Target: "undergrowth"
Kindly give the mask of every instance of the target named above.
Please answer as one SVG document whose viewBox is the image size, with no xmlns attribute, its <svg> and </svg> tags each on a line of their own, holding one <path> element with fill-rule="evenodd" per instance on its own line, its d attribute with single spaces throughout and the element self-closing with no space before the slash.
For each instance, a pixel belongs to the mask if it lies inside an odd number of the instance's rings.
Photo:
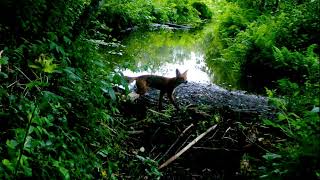
<svg viewBox="0 0 320 180">
<path fill-rule="evenodd" d="M 266 87 L 271 104 L 277 108 L 277 118 L 263 120 L 263 124 L 273 129 L 272 137 L 276 139 L 272 148 L 265 152 L 265 156 L 254 156 L 254 160 L 263 162 L 254 164 L 252 176 L 268 179 L 284 179 L 298 177 L 319 178 L 319 164 L 320 160 L 318 151 L 320 147 L 319 140 L 319 88 L 319 33 L 318 22 L 319 1 L 314 1 L 236 1 L 222 1 L 214 7 L 218 11 L 214 11 L 214 22 L 213 29 L 214 35 L 209 34 L 207 41 L 209 48 L 207 52 L 207 62 L 215 73 L 224 75 L 215 79 L 217 83 L 227 82 L 233 88 L 241 87 L 252 92 L 264 93 Z"/>
</svg>

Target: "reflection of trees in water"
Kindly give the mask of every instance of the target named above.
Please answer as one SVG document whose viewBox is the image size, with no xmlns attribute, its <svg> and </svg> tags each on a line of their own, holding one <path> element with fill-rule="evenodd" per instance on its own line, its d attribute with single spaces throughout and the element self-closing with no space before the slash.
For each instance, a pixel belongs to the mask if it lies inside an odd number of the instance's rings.
<svg viewBox="0 0 320 180">
<path fill-rule="evenodd" d="M 172 62 L 179 64 L 181 64 L 187 59 L 191 59 L 191 52 L 181 47 L 176 47 L 173 49 L 172 58 Z"/>
<path fill-rule="evenodd" d="M 121 57 L 127 61 L 130 61 L 134 66 L 130 68 L 133 72 L 138 72 L 142 74 L 151 73 L 171 77 L 175 76 L 175 69 L 177 68 L 182 71 L 189 70 L 189 79 L 198 82 L 210 82 L 211 77 L 208 73 L 206 65 L 204 61 L 204 51 L 201 46 L 201 43 L 195 35 L 187 32 L 169 32 L 166 31 L 162 32 L 135 32 L 128 37 L 124 42 L 125 47 L 125 56 Z M 134 75 L 140 75 L 139 73 Z"/>
<path fill-rule="evenodd" d="M 191 56 L 190 51 L 195 48 L 195 40 L 190 33 L 184 32 L 161 31 L 159 32 L 135 32 L 130 35 L 124 42 L 126 48 L 125 52 L 127 57 L 126 59 L 137 65 L 141 65 L 145 67 L 137 66 L 135 68 L 142 69 L 146 69 L 145 65 L 152 70 L 160 69 L 158 68 L 165 63 L 175 63 L 182 64 L 185 59 L 190 59 Z"/>
<path fill-rule="evenodd" d="M 209 74 L 214 74 L 214 80 L 213 82 L 222 86 L 229 89 L 238 89 L 241 87 L 239 83 L 240 81 L 240 76 L 239 71 L 235 70 L 234 65 L 232 62 L 224 60 L 223 58 L 218 58 L 212 59 L 208 58 L 206 60 L 207 64 L 207 70 L 211 73 Z M 211 60 L 209 61 L 208 59 L 209 59 Z"/>
</svg>

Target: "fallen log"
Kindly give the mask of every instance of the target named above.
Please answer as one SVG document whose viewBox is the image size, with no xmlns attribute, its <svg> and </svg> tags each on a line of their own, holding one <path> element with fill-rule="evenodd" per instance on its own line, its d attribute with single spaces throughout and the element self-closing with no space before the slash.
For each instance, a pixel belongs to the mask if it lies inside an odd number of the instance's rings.
<svg viewBox="0 0 320 180">
<path fill-rule="evenodd" d="M 175 101 L 182 107 L 190 107 L 187 109 L 192 109 L 192 107 L 205 106 L 209 107 L 217 111 L 221 111 L 225 112 L 227 111 L 240 114 L 252 116 L 261 116 L 269 118 L 273 118 L 275 113 L 275 108 L 270 105 L 267 97 L 251 94 L 249 94 L 243 91 L 233 91 L 227 90 L 219 86 L 212 84 L 204 84 L 192 82 L 188 82 L 190 83 L 180 85 L 176 88 L 174 93 Z M 140 97 L 135 101 L 136 105 L 155 108 L 156 109 L 158 101 L 159 95 L 159 90 L 152 89 L 144 95 Z M 170 104 L 165 96 L 164 103 L 166 109 Z M 197 110 L 194 110 L 195 115 L 202 115 L 201 112 L 197 112 Z"/>
</svg>

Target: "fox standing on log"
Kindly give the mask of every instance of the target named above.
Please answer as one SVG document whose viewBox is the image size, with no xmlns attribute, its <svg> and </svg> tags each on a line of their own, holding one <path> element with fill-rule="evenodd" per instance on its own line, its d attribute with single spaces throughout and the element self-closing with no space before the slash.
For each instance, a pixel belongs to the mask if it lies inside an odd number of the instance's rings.
<svg viewBox="0 0 320 180">
<path fill-rule="evenodd" d="M 176 77 L 174 77 L 170 78 L 156 75 L 144 75 L 136 77 L 131 77 L 125 76 L 125 77 L 129 83 L 134 82 L 132 81 L 136 80 L 136 86 L 137 88 L 136 93 L 140 95 L 142 95 L 146 93 L 150 87 L 153 88 L 160 90 L 160 93 L 158 105 L 159 110 L 163 109 L 162 108 L 162 101 L 164 94 L 167 94 L 167 96 L 172 104 L 174 105 L 177 110 L 179 110 L 179 109 L 178 105 L 174 102 L 173 96 L 173 92 L 175 88 L 179 85 L 183 83 L 187 83 L 187 69 L 182 75 L 178 69 L 176 69 Z"/>
</svg>

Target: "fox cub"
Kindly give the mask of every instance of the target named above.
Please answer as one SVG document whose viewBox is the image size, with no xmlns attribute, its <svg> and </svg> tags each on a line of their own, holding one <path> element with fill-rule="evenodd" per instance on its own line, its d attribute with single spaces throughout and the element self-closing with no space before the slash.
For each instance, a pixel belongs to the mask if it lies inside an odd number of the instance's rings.
<svg viewBox="0 0 320 180">
<path fill-rule="evenodd" d="M 136 80 L 136 86 L 137 88 L 136 93 L 140 95 L 142 95 L 146 93 L 150 87 L 153 88 L 160 90 L 160 93 L 158 105 L 159 110 L 163 109 L 162 108 L 162 101 L 164 94 L 167 94 L 167 96 L 172 104 L 174 105 L 177 110 L 179 110 L 179 109 L 178 105 L 174 102 L 173 96 L 173 92 L 175 88 L 179 85 L 183 83 L 187 83 L 187 70 L 183 73 L 181 73 L 177 68 L 176 71 L 176 77 L 174 77 L 170 78 L 156 75 L 144 75 L 136 77 L 129 77 L 125 76 L 126 80 L 130 83 Z"/>
</svg>

